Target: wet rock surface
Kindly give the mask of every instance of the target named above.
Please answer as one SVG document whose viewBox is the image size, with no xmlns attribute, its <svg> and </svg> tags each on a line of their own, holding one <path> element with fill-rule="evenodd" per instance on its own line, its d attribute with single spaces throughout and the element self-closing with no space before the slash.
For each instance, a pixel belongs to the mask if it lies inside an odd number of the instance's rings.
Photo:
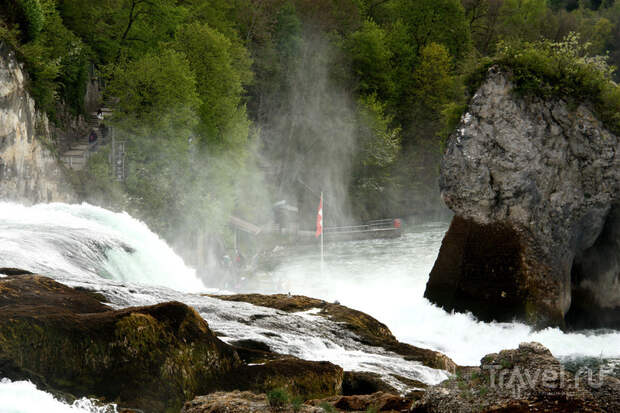
<svg viewBox="0 0 620 413">
<path fill-rule="evenodd" d="M 190 402 L 187 402 L 183 408 L 182 413 L 224 413 L 285 412 L 323 413 L 327 411 L 365 412 L 369 411 L 386 412 L 407 412 L 412 404 L 412 400 L 394 395 L 380 392 L 371 395 L 353 396 L 342 396 L 323 399 L 310 400 L 293 408 L 292 404 L 286 402 L 283 406 L 276 408 L 270 406 L 268 398 L 265 394 L 258 394 L 247 392 L 237 392 L 220 392 L 198 397 Z"/>
<path fill-rule="evenodd" d="M 402 356 L 408 361 L 418 361 L 426 366 L 451 372 L 456 371 L 456 364 L 448 357 L 438 352 L 417 347 L 397 341 L 387 326 L 367 314 L 336 304 L 329 303 L 322 300 L 310 298 L 303 296 L 279 294 L 272 295 L 250 294 L 243 294 L 239 295 L 217 296 L 212 297 L 228 301 L 244 302 L 288 312 L 298 312 L 319 309 L 318 315 L 341 324 L 346 330 L 355 334 L 360 338 L 362 343 L 386 349 Z"/>
<path fill-rule="evenodd" d="M 203 396 L 198 397 L 191 401 L 186 403 L 180 413 L 253 413 L 275 411 L 270 406 L 267 398 L 265 394 L 257 394 L 249 392 L 242 392 L 237 391 L 233 392 L 218 392 Z M 323 409 L 305 405 L 302 405 L 298 411 L 304 413 L 322 413 Z M 292 409 L 280 409 L 281 412 L 292 411 Z"/>
<path fill-rule="evenodd" d="M 437 413 L 494 412 L 514 413 L 527 412 L 620 412 L 620 380 L 602 375 L 589 373 L 586 369 L 573 373 L 565 370 L 545 347 L 537 343 L 522 343 L 517 350 L 505 350 L 495 354 L 489 354 L 482 359 L 479 367 L 461 368 L 455 377 L 436 386 L 429 387 L 421 400 L 414 405 L 411 411 L 420 413 L 431 412 Z"/>
<path fill-rule="evenodd" d="M 226 344 L 218 339 L 200 315 L 192 308 L 177 302 L 115 310 L 105 304 L 103 294 L 83 288 L 71 288 L 49 278 L 17 269 L 1 269 L 0 288 L 0 376 L 16 380 L 31 380 L 40 388 L 66 400 L 86 396 L 149 412 L 178 411 L 184 402 L 198 395 L 224 391 L 251 391 L 255 393 L 267 393 L 274 389 L 282 389 L 290 395 L 304 400 L 356 395 L 354 393 L 398 392 L 375 373 L 343 372 L 342 368 L 329 362 L 307 361 L 274 352 L 264 343 L 250 339 L 239 340 Z M 342 307 L 332 311 L 343 320 L 350 319 L 361 329 L 363 322 L 371 323 L 381 337 L 390 337 L 398 345 L 387 328 L 368 316 Z M 426 386 L 403 377 L 397 379 L 414 389 Z M 314 306 L 318 302 L 303 298 Z"/>
<path fill-rule="evenodd" d="M 342 388 L 342 394 L 346 396 L 357 395 L 364 395 L 373 394 L 377 392 L 383 392 L 393 394 L 398 394 L 398 392 L 395 388 L 384 382 L 378 374 L 366 372 L 354 372 L 349 371 L 344 372 Z M 426 384 L 421 386 L 426 387 Z"/>
<path fill-rule="evenodd" d="M 329 362 L 307 361 L 289 357 L 279 359 L 270 361 L 260 364 L 252 364 L 241 366 L 219 377 L 209 390 L 214 391 L 229 391 L 238 390 L 251 391 L 257 393 L 266 393 L 274 389 L 283 389 L 293 396 L 299 396 L 305 400 L 313 398 L 322 398 L 342 394 L 343 369 Z"/>
<path fill-rule="evenodd" d="M 441 168 L 440 188 L 446 205 L 456 213 L 430 277 L 425 294 L 428 299 L 448 310 L 471 311 L 481 319 L 507 321 L 517 317 L 539 327 L 572 325 L 595 327 L 620 327 L 620 321 L 620 183 L 620 142 L 583 103 L 573 107 L 561 100 L 546 101 L 539 98 L 516 96 L 509 73 L 492 66 L 486 80 L 473 98 L 455 133 L 450 137 Z"/>
<path fill-rule="evenodd" d="M 151 412 L 178 411 L 185 401 L 205 392 L 217 378 L 240 366 L 241 362 L 233 349 L 215 337 L 204 320 L 191 308 L 176 301 L 147 307 L 129 308 L 115 311 L 103 304 L 91 293 L 74 289 L 38 275 L 20 275 L 0 278 L 0 376 L 17 380 L 30 379 L 41 388 L 67 393 L 76 397 L 90 396 Z"/>
</svg>

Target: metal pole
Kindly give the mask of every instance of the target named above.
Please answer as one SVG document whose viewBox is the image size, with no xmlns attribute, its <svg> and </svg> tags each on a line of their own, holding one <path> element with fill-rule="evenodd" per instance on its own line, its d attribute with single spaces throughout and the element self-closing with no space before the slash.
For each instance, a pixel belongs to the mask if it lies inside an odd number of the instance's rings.
<svg viewBox="0 0 620 413">
<path fill-rule="evenodd" d="M 321 192 L 321 245 L 321 274 L 323 277 L 324 271 L 324 230 L 325 224 L 324 213 L 323 192 Z"/>
</svg>

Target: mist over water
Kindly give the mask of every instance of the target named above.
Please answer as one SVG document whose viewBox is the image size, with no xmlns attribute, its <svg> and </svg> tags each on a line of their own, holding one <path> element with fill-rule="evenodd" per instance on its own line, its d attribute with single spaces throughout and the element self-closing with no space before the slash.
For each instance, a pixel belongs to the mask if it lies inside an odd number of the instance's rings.
<svg viewBox="0 0 620 413">
<path fill-rule="evenodd" d="M 556 357 L 584 356 L 610 358 L 620 357 L 620 332 L 593 331 L 569 333 L 550 328 L 535 333 L 528 325 L 520 323 L 487 323 L 478 321 L 470 314 L 448 313 L 423 298 L 428 277 L 438 254 L 442 239 L 449 226 L 446 222 L 412 224 L 402 238 L 393 240 L 370 240 L 326 245 L 324 274 L 320 273 L 320 258 L 318 246 L 300 247 L 281 255 L 278 263 L 272 263 L 270 270 L 261 272 L 244 287 L 246 292 L 277 293 L 288 292 L 320 298 L 331 302 L 338 300 L 341 304 L 368 313 L 387 325 L 399 340 L 418 346 L 442 351 L 460 365 L 477 365 L 484 355 L 504 349 L 515 348 L 523 341 L 538 341 L 548 347 Z"/>
<path fill-rule="evenodd" d="M 204 286 L 174 252 L 142 223 L 126 214 L 119 214 L 85 204 L 79 205 L 53 204 L 28 207 L 0 202 L 0 267 L 16 267 L 49 276 L 67 285 L 83 287 L 103 293 L 113 308 L 150 305 L 170 301 L 181 301 L 196 309 L 223 341 L 232 342 L 243 339 L 261 340 L 274 351 L 313 361 L 328 360 L 348 370 L 375 372 L 398 389 L 405 391 L 407 387 L 395 377 L 402 377 L 430 384 L 436 384 L 448 378 L 447 372 L 426 367 L 417 362 L 406 361 L 400 356 L 380 348 L 365 345 L 352 333 L 342 330 L 340 325 L 317 315 L 313 311 L 291 314 L 250 304 L 221 301 L 198 293 L 217 292 Z"/>
<path fill-rule="evenodd" d="M 119 214 L 85 204 L 79 205 L 51 204 L 28 207 L 0 202 L 0 267 L 15 267 L 47 275 L 68 285 L 84 287 L 102 292 L 114 308 L 147 305 L 176 300 L 194 307 L 225 342 L 249 339 L 262 341 L 275 351 L 309 360 L 328 360 L 348 370 L 376 372 L 401 391 L 407 390 L 395 377 L 400 376 L 436 385 L 449 376 L 446 372 L 425 367 L 379 348 L 363 345 L 351 333 L 343 332 L 338 324 L 309 312 L 292 314 L 244 303 L 225 302 L 196 293 L 217 291 L 204 285 L 173 251 L 141 222 L 126 214 Z M 477 365 L 484 354 L 518 346 L 522 341 L 540 341 L 559 357 L 582 356 L 620 358 L 620 332 L 586 332 L 566 334 L 555 328 L 536 332 L 521 323 L 479 323 L 471 315 L 446 313 L 423 298 L 426 282 L 448 225 L 444 223 L 424 223 L 411 226 L 401 239 L 361 241 L 326 245 L 325 271 L 321 274 L 318 244 L 278 251 L 265 270 L 256 272 L 235 288 L 240 292 L 286 293 L 301 294 L 332 301 L 366 312 L 385 323 L 401 341 L 444 352 L 460 365 Z M 4 382 L 0 383 L 0 395 L 17 390 L 43 397 L 28 382 Z M 59 412 L 82 411 L 64 404 Z"/>
</svg>

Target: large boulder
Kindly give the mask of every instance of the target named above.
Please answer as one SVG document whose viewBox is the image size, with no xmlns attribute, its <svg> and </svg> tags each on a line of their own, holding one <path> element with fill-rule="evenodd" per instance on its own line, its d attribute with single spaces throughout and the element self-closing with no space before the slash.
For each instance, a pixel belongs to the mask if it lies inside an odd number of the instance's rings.
<svg viewBox="0 0 620 413">
<path fill-rule="evenodd" d="M 184 304 L 175 302 L 146 307 L 130 308 L 116 311 L 101 303 L 99 295 L 67 287 L 43 276 L 25 274 L 0 277 L 0 377 L 31 380 L 45 389 L 65 392 L 79 397 L 90 396 L 151 412 L 179 411 L 184 402 L 208 390 L 219 378 L 242 365 L 235 351 L 217 338 L 197 312 Z M 16 270 L 6 271 L 15 274 Z"/>
<path fill-rule="evenodd" d="M 456 132 L 450 137 L 441 168 L 440 188 L 445 204 L 456 213 L 428 282 L 425 297 L 449 310 L 471 311 L 481 319 L 506 321 L 518 318 L 538 326 L 557 325 L 620 327 L 620 140 L 609 132 L 585 103 L 574 107 L 562 100 L 548 100 L 517 95 L 508 72 L 492 66 L 486 79 L 473 98 Z"/>
<path fill-rule="evenodd" d="M 222 376 L 211 386 L 210 391 L 231 391 L 238 390 L 259 393 L 266 393 L 275 389 L 283 389 L 292 395 L 300 397 L 305 400 L 313 398 L 322 398 L 342 394 L 343 376 L 343 369 L 329 362 L 306 361 L 291 357 L 283 357 L 283 358 L 259 364 L 250 364 L 242 366 Z"/>
<path fill-rule="evenodd" d="M 485 356 L 481 361 L 480 367 L 462 368 L 456 376 L 436 386 L 429 387 L 421 400 L 410 411 L 418 413 L 464 413 L 468 412 L 501 413 L 552 412 L 556 413 L 589 412 L 610 413 L 620 411 L 620 380 L 584 369 L 573 372 L 566 370 L 545 347 L 537 343 L 522 343 L 519 348 Z"/>
</svg>

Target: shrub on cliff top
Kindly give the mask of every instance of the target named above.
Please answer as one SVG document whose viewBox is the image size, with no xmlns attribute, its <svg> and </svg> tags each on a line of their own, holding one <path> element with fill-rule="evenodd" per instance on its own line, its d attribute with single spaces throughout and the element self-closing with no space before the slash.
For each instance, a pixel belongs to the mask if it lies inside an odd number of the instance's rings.
<svg viewBox="0 0 620 413">
<path fill-rule="evenodd" d="M 561 98 L 573 103 L 588 102 L 599 117 L 612 132 L 620 134 L 620 88 L 611 80 L 615 67 L 609 66 L 606 56 L 587 56 L 588 44 L 580 42 L 579 36 L 571 33 L 561 43 L 545 40 L 534 42 L 513 42 L 501 43 L 497 55 L 493 58 L 484 59 L 482 63 L 468 78 L 468 84 L 472 93 L 478 88 L 486 76 L 488 68 L 493 65 L 498 65 L 512 72 L 517 93 L 527 96 L 536 96 L 544 98 Z"/>
</svg>

